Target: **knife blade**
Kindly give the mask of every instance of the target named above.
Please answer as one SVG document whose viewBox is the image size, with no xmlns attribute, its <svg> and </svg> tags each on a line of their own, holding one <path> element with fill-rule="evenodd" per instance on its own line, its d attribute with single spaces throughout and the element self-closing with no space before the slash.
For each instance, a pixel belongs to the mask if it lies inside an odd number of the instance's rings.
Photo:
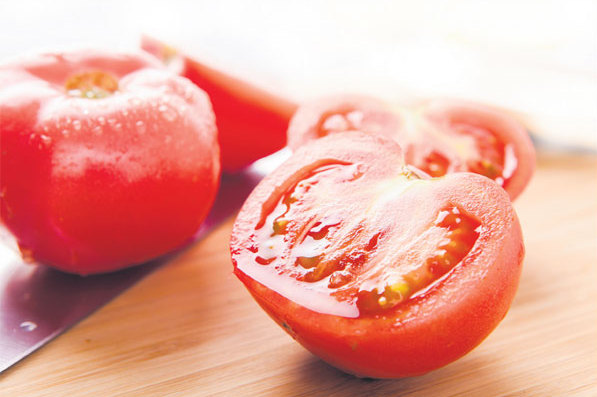
<svg viewBox="0 0 597 397">
<path fill-rule="evenodd" d="M 63 273 L 45 266 L 26 264 L 14 248 L 10 247 L 11 242 L 4 239 L 0 244 L 0 373 L 7 369 L 47 343 L 116 297 L 121 293 L 158 268 L 168 264 L 176 255 L 177 251 L 144 264 L 112 273 L 89 276 L 81 276 Z M 223 175 L 218 193 L 214 205 L 194 239 L 199 240 L 224 221 L 237 212 L 248 195 L 261 179 L 289 156 L 289 149 L 282 150 L 258 161 L 240 173 Z"/>
</svg>

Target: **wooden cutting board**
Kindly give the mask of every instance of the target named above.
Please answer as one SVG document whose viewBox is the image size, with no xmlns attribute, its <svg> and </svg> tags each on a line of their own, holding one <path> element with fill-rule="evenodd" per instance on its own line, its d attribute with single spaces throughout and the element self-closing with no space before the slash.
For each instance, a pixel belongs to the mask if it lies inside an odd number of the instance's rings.
<svg viewBox="0 0 597 397">
<path fill-rule="evenodd" d="M 298 345 L 266 316 L 232 274 L 227 245 L 232 223 L 232 218 L 202 241 L 188 248 L 173 260 L 68 332 L 0 376 L 0 396 L 78 396 L 82 395 L 115 396 L 219 395 L 242 396 L 395 396 L 597 396 L 597 156 L 539 152 L 537 172 L 530 186 L 515 204 L 523 229 L 527 251 L 519 290 L 510 312 L 494 333 L 475 350 L 455 363 L 421 377 L 396 380 L 362 380 L 345 374 L 325 364 Z"/>
</svg>

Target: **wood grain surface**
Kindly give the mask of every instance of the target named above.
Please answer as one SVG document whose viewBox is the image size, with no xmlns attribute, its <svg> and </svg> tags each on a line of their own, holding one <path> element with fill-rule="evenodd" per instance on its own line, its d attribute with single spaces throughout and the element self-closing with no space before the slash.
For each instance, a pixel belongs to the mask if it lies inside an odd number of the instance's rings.
<svg viewBox="0 0 597 397">
<path fill-rule="evenodd" d="M 0 376 L 0 396 L 168 396 L 172 395 L 293 396 L 597 396 L 597 156 L 539 152 L 537 175 L 515 205 L 523 228 L 527 252 L 519 290 L 510 312 L 493 334 L 471 353 L 450 365 L 421 377 L 396 380 L 362 380 L 345 374 L 325 364 L 298 345 L 263 313 L 233 274 L 228 252 L 228 238 L 232 225 L 232 219 L 75 327 Z"/>
</svg>

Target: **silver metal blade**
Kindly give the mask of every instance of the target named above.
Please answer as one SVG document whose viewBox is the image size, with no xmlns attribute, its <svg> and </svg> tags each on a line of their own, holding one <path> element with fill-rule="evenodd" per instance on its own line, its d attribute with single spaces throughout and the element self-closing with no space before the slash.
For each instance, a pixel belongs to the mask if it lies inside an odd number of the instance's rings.
<svg viewBox="0 0 597 397">
<path fill-rule="evenodd" d="M 169 262 L 177 254 L 175 252 L 145 264 L 109 274 L 82 277 L 64 273 L 42 266 L 26 264 L 22 261 L 16 249 L 8 247 L 6 241 L 0 241 L 0 373 L 45 344 L 99 308 L 157 268 Z M 236 213 L 250 192 L 263 177 L 289 155 L 286 149 L 264 159 L 260 160 L 241 173 L 222 176 L 220 189 L 213 208 L 196 237 L 200 239 L 216 226 Z"/>
</svg>

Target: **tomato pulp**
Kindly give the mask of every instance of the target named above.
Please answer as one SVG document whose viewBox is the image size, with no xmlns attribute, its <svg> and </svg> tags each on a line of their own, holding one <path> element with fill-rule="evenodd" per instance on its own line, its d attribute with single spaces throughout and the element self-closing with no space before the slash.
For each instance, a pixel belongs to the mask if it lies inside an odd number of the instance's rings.
<svg viewBox="0 0 597 397">
<path fill-rule="evenodd" d="M 2 174 L 0 196 L 2 222 L 14 234 L 25 257 L 69 272 L 83 274 L 105 272 L 146 261 L 180 246 L 192 237 L 205 217 L 215 197 L 220 173 L 219 155 L 214 117 L 208 97 L 189 81 L 166 70 L 158 61 L 146 54 L 125 54 L 96 51 L 81 51 L 72 53 L 43 54 L 21 59 L 0 66 L 0 132 L 2 141 L 1 158 Z"/>
<path fill-rule="evenodd" d="M 464 171 L 472 172 L 489 177 L 505 189 L 513 200 L 525 189 L 535 168 L 535 151 L 525 127 L 505 112 L 490 106 L 459 100 L 434 100 L 415 106 L 391 110 L 382 101 L 360 96 L 337 96 L 318 100 L 301 106 L 292 119 L 288 131 L 289 146 L 295 149 L 306 142 L 329 134 L 352 130 L 358 130 L 372 134 L 390 137 L 397 141 L 404 150 L 406 162 L 424 171 L 433 177 L 442 176 L 448 173 Z"/>
<path fill-rule="evenodd" d="M 506 314 L 517 288 L 524 250 L 519 222 L 505 191 L 487 178 L 471 173 L 453 173 L 440 178 L 422 179 L 405 167 L 400 147 L 392 140 L 356 132 L 328 136 L 299 148 L 289 160 L 262 181 L 245 202 L 234 225 L 230 245 L 234 272 L 268 314 L 305 347 L 332 365 L 359 376 L 386 378 L 420 375 L 455 360 L 479 344 L 497 325 Z"/>
<path fill-rule="evenodd" d="M 218 129 L 223 171 L 232 172 L 237 171 L 255 161 L 284 147 L 286 143 L 286 132 L 289 121 L 297 106 L 288 100 L 276 96 L 236 78 L 221 72 L 180 53 L 169 46 L 149 37 L 143 37 L 142 48 L 156 56 L 181 75 L 187 78 L 207 92 L 213 105 Z"/>
</svg>

